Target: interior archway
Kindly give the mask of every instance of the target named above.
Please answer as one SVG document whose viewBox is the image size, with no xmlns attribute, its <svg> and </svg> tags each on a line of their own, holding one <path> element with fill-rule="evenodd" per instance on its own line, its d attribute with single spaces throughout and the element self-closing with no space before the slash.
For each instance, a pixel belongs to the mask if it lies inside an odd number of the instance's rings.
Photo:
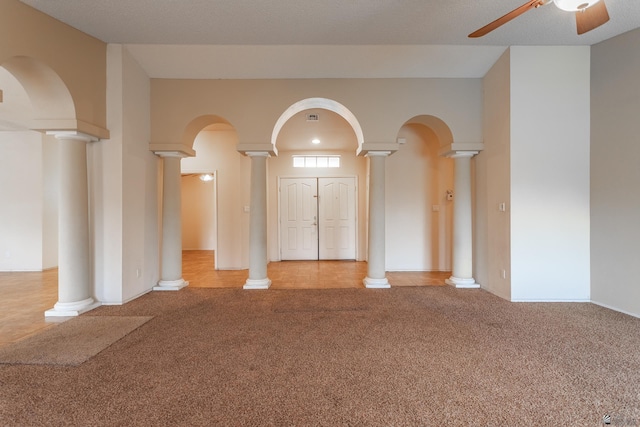
<svg viewBox="0 0 640 427">
<path fill-rule="evenodd" d="M 47 65 L 33 58 L 22 56 L 17 56 L 7 60 L 0 65 L 15 77 L 27 93 L 33 109 L 33 119 L 37 121 L 45 121 L 48 125 L 54 121 L 61 121 L 75 120 L 76 116 L 74 101 L 66 85 L 57 73 Z M 44 129 L 36 123 L 30 123 L 31 128 Z"/>
<path fill-rule="evenodd" d="M 405 125 L 417 124 L 425 126 L 433 132 L 437 140 L 439 147 L 444 147 L 453 144 L 453 135 L 450 128 L 444 121 L 437 117 L 432 115 L 420 115 L 412 118 L 405 122 Z"/>
<path fill-rule="evenodd" d="M 248 159 L 237 151 L 238 136 L 235 127 L 222 117 L 214 115 L 205 115 L 192 120 L 185 130 L 182 143 L 195 151 L 195 156 L 181 159 L 183 205 L 182 208 L 183 250 L 213 251 L 212 265 L 218 270 L 237 270 L 247 268 L 248 262 L 247 257 L 246 242 L 240 237 L 248 235 L 248 224 L 249 216 L 244 207 L 248 206 L 250 166 Z M 209 173 L 214 179 L 207 181 L 199 179 Z"/>
<path fill-rule="evenodd" d="M 0 271 L 40 271 L 58 267 L 58 172 L 57 151 L 58 141 L 53 137 L 32 129 L 39 119 L 50 118 L 73 118 L 75 114 L 72 100 L 68 90 L 60 78 L 51 68 L 32 58 L 24 57 L 14 57 L 0 64 L 0 86 L 3 100 L 0 104 L 0 181 L 0 187 L 7 190 L 3 195 L 3 202 L 7 208 L 0 215 L 0 233 L 3 237 L 0 249 L 3 255 L 0 264 Z"/>
<path fill-rule="evenodd" d="M 0 88 L 3 92 L 0 107 L 0 186 L 3 190 L 3 203 L 7 208 L 0 211 L 0 254 L 0 271 L 25 272 L 38 272 L 26 274 L 20 289 L 37 298 L 29 303 L 28 309 L 40 314 L 56 304 L 58 293 L 58 199 L 59 187 L 58 140 L 39 130 L 62 128 L 70 129 L 69 124 L 75 123 L 75 109 L 73 100 L 67 87 L 55 71 L 45 64 L 33 58 L 21 56 L 9 58 L 0 65 Z M 44 325 L 29 325 L 33 328 L 45 326 Z"/>
<path fill-rule="evenodd" d="M 450 143 L 452 136 L 449 127 L 437 117 L 425 115 L 415 117 L 407 121 L 398 132 L 398 140 L 402 142 L 398 151 L 387 160 L 387 204 L 394 207 L 387 210 L 387 261 L 390 270 L 437 271 L 451 271 L 451 265 L 453 202 L 448 194 L 453 191 L 453 160 L 439 155 L 440 149 Z"/>
<path fill-rule="evenodd" d="M 216 115 L 203 115 L 194 119 L 188 123 L 184 130 L 181 143 L 187 147 L 193 148 L 197 135 L 206 128 L 211 128 L 215 126 L 218 126 L 222 128 L 225 126 L 233 127 L 227 120 L 220 116 Z"/>
<path fill-rule="evenodd" d="M 337 114 L 343 118 L 350 126 L 354 132 L 357 143 L 357 148 L 356 153 L 359 152 L 364 141 L 364 137 L 362 129 L 355 115 L 347 108 L 343 105 L 333 100 L 325 98 L 308 98 L 295 103 L 285 110 L 276 123 L 273 130 L 271 141 L 272 146 L 277 150 L 278 137 L 282 129 L 289 120 L 295 115 L 307 110 L 319 109 L 323 110 L 327 110 Z"/>
<path fill-rule="evenodd" d="M 366 252 L 367 170 L 368 159 L 355 155 L 362 143 L 362 130 L 354 116 L 340 104 L 323 98 L 316 98 L 299 101 L 282 114 L 274 130 L 274 146 L 278 151 L 278 156 L 269 159 L 268 187 L 269 199 L 269 259 L 274 260 L 364 260 Z M 341 225 L 342 234 L 337 234 L 338 229 L 328 225 L 329 209 L 328 200 L 339 200 L 348 207 L 346 219 Z M 309 213 L 309 221 L 296 222 L 295 228 L 284 216 L 289 215 L 292 199 L 289 195 L 295 193 L 296 209 Z M 341 195 L 334 194 L 337 188 L 341 188 Z M 329 167 L 329 162 L 334 162 L 334 167 Z M 286 195 L 283 188 L 287 188 Z M 285 209 L 283 203 L 289 207 Z"/>
</svg>

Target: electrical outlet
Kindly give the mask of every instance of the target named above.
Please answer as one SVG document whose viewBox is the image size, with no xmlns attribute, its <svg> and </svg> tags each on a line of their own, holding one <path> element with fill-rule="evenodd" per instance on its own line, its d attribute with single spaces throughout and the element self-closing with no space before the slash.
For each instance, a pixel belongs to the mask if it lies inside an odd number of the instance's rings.
<svg viewBox="0 0 640 427">
<path fill-rule="evenodd" d="M 507 270 L 503 269 L 501 271 L 501 277 L 502 279 L 506 279 L 506 271 Z"/>
</svg>

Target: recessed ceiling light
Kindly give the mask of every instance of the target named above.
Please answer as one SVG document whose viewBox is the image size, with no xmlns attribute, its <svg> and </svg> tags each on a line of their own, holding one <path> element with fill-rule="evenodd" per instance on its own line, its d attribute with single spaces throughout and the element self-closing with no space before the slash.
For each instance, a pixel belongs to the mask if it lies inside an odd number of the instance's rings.
<svg viewBox="0 0 640 427">
<path fill-rule="evenodd" d="M 315 138 L 311 140 L 312 144 L 320 144 L 321 141 L 319 140 L 321 139 Z"/>
</svg>

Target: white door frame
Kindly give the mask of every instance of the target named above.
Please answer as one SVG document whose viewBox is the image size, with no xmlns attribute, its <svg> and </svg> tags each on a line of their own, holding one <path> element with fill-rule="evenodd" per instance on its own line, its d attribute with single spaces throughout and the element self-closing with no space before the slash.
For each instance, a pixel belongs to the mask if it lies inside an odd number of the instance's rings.
<svg viewBox="0 0 640 427">
<path fill-rule="evenodd" d="M 329 176 L 325 177 L 313 176 L 277 176 L 277 231 L 278 253 L 278 261 L 282 261 L 282 249 L 281 226 L 281 196 L 280 198 L 281 182 L 282 179 L 323 178 L 354 178 L 355 220 L 355 259 L 358 260 L 359 250 L 359 194 L 358 175 L 344 175 L 342 176 Z"/>
</svg>

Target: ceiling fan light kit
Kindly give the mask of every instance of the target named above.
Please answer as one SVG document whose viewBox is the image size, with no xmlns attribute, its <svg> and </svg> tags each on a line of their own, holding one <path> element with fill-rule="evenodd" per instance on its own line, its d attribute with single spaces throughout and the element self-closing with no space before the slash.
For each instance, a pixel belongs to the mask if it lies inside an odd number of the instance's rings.
<svg viewBox="0 0 640 427">
<path fill-rule="evenodd" d="M 553 0 L 556 6 L 561 9 L 567 11 L 571 12 L 580 11 L 584 10 L 592 6 L 600 0 Z"/>
</svg>

